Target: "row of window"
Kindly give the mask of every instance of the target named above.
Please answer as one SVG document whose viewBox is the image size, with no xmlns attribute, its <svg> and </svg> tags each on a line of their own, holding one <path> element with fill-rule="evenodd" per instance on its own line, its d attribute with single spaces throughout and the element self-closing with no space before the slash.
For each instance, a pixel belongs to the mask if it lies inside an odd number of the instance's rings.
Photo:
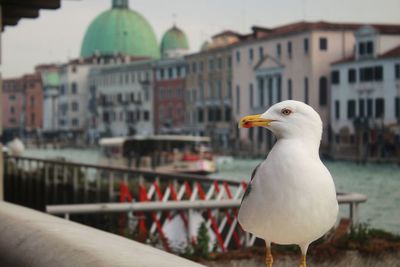
<svg viewBox="0 0 400 267">
<path fill-rule="evenodd" d="M 324 51 L 328 50 L 328 42 L 327 38 L 323 37 L 322 36 L 319 40 L 319 47 L 320 51 Z M 291 41 L 286 42 L 286 49 L 288 57 L 289 58 L 291 59 L 293 55 L 293 45 Z M 309 52 L 309 39 L 304 37 L 303 42 L 303 48 L 304 54 L 308 54 Z M 275 53 L 278 58 L 282 58 L 282 44 L 277 42 L 276 47 L 276 53 Z M 249 48 L 248 53 L 248 57 L 250 61 L 254 61 L 255 55 L 254 48 Z M 264 49 L 261 45 L 258 49 L 258 56 L 261 60 L 264 56 Z M 240 50 L 236 51 L 236 63 L 240 63 L 241 59 L 241 55 Z"/>
<path fill-rule="evenodd" d="M 157 72 L 156 76 L 157 80 L 161 80 L 168 79 L 166 80 L 181 78 L 185 78 L 186 74 L 186 70 L 184 66 L 175 66 L 177 67 L 159 68 L 157 71 Z"/>
<path fill-rule="evenodd" d="M 64 95 L 68 94 L 68 86 L 69 85 L 61 84 L 60 89 L 60 95 Z M 71 90 L 70 94 L 77 94 L 78 92 L 78 85 L 74 82 L 72 83 L 71 84 Z"/>
<path fill-rule="evenodd" d="M 231 113 L 232 111 L 230 107 L 220 108 L 222 107 L 210 107 L 206 109 L 199 108 L 197 111 L 197 122 L 201 123 L 206 122 L 206 118 L 207 118 L 207 122 L 224 122 L 222 121 L 230 122 L 231 118 Z"/>
<path fill-rule="evenodd" d="M 367 67 L 359 68 L 358 71 L 358 78 L 357 75 L 357 69 L 353 68 L 348 69 L 348 83 L 356 83 L 357 81 L 361 82 L 382 81 L 383 81 L 384 77 L 383 66 L 370 66 L 372 67 Z M 332 84 L 336 84 L 334 85 L 340 84 L 340 72 L 337 70 L 331 72 L 331 73 Z M 395 65 L 395 73 L 396 79 L 400 79 L 400 67 L 397 63 L 397 65 Z"/>
<path fill-rule="evenodd" d="M 71 126 L 76 127 L 80 126 L 79 125 L 79 120 L 78 118 L 75 118 L 71 119 Z M 66 119 L 60 119 L 59 121 L 59 125 L 64 127 L 68 126 L 68 120 Z"/>
<path fill-rule="evenodd" d="M 209 72 L 215 70 L 221 70 L 226 66 L 229 70 L 232 66 L 232 60 L 231 56 L 224 58 L 220 56 L 216 57 L 214 56 L 210 56 L 207 61 L 208 66 L 208 70 Z M 189 63 L 188 68 L 188 73 L 192 73 L 194 74 L 199 72 L 200 73 L 204 71 L 204 62 L 205 61 L 201 60 L 197 62 L 196 61 Z"/>
<path fill-rule="evenodd" d="M 149 111 L 145 110 L 146 111 L 135 110 L 137 111 L 122 111 L 118 112 L 114 111 L 104 111 L 102 115 L 103 122 L 105 123 L 109 123 L 117 121 L 123 122 L 132 123 L 138 122 L 142 120 L 145 121 L 149 121 L 150 119 L 150 115 Z"/>
<path fill-rule="evenodd" d="M 69 104 L 67 103 L 63 103 L 59 105 L 59 109 L 62 115 L 66 115 L 67 111 L 68 113 L 69 108 Z M 79 103 L 77 102 L 72 102 L 71 105 L 71 110 L 74 111 L 79 111 Z"/>
<path fill-rule="evenodd" d="M 159 92 L 158 97 L 160 100 L 164 99 L 181 98 L 183 97 L 184 93 L 184 89 L 182 88 L 159 88 Z"/>
<path fill-rule="evenodd" d="M 204 88 L 203 82 L 199 82 L 198 94 L 196 90 L 191 91 L 187 91 L 187 101 L 190 102 L 196 102 L 197 100 L 204 101 L 207 97 L 207 99 L 216 100 L 224 98 L 225 99 L 231 99 L 232 97 L 232 83 L 230 79 L 226 83 L 226 91 L 224 94 L 222 86 L 223 81 L 219 80 L 214 80 L 216 81 L 209 81 L 208 83 L 208 87 Z"/>
<path fill-rule="evenodd" d="M 136 104 L 141 102 L 142 100 L 142 92 L 130 92 L 132 93 L 127 93 L 123 94 L 121 93 L 109 95 L 101 94 L 98 101 L 100 105 L 117 104 L 130 103 L 134 103 Z M 147 103 L 150 99 L 149 90 L 144 90 L 144 99 Z"/>
<path fill-rule="evenodd" d="M 124 85 L 142 82 L 147 81 L 149 81 L 151 76 L 151 72 L 149 71 L 137 71 L 135 72 L 130 72 L 114 74 L 110 74 L 99 77 L 95 80 L 95 84 L 98 86 L 105 86 L 120 85 Z"/>
<path fill-rule="evenodd" d="M 358 99 L 358 113 L 356 107 L 357 100 L 347 100 L 347 119 L 354 119 L 358 117 L 362 118 L 367 117 L 383 118 L 385 114 L 385 100 L 382 98 L 375 99 Z M 340 110 L 340 101 L 336 99 L 334 109 L 335 119 L 339 120 L 341 117 Z M 396 118 L 400 119 L 400 99 L 398 96 L 395 100 L 395 114 Z"/>
<path fill-rule="evenodd" d="M 265 89 L 268 89 L 267 93 L 269 102 L 268 102 L 269 107 L 274 103 L 282 101 L 282 90 L 281 79 L 279 76 L 276 80 L 276 87 L 273 86 L 273 78 L 267 78 L 267 87 L 265 88 L 263 79 L 258 79 L 258 90 L 257 95 L 258 103 L 254 102 L 255 91 L 253 87 L 253 84 L 249 84 L 249 93 L 250 107 L 253 108 L 257 106 L 260 107 L 264 107 L 267 103 L 265 103 L 265 98 L 266 94 Z M 319 106 L 326 106 L 328 103 L 328 79 L 324 76 L 319 79 Z M 308 79 L 306 76 L 304 79 L 304 102 L 307 103 L 309 102 L 309 90 Z M 293 83 L 291 79 L 287 79 L 287 99 L 293 99 Z M 237 86 L 237 108 L 240 108 L 240 88 L 241 87 Z M 277 91 L 274 93 L 274 89 Z"/>
</svg>

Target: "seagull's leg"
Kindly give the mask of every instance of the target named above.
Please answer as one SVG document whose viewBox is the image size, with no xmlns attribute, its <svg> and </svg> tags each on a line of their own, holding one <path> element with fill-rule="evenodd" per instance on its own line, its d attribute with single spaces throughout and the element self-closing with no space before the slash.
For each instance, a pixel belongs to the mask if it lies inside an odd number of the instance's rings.
<svg viewBox="0 0 400 267">
<path fill-rule="evenodd" d="M 266 267 L 272 267 L 273 261 L 273 259 L 271 249 L 271 243 L 267 241 L 266 242 Z"/>
<path fill-rule="evenodd" d="M 300 267 L 306 267 L 306 256 L 309 244 L 304 244 L 300 245 L 300 246 L 302 254 L 300 263 Z"/>
</svg>

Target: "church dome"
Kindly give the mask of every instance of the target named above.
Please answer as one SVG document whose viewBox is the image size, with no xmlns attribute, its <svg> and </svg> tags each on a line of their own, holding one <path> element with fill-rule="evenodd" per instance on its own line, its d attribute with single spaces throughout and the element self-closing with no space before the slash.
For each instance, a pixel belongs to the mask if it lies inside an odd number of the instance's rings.
<svg viewBox="0 0 400 267">
<path fill-rule="evenodd" d="M 128 8 L 128 0 L 113 0 L 111 9 L 100 14 L 94 19 L 86 31 L 81 48 L 81 57 L 89 57 L 93 55 L 112 55 L 119 53 L 126 55 L 138 57 L 142 57 L 159 58 L 159 48 L 156 36 L 152 27 L 146 19 L 139 13 Z"/>
<path fill-rule="evenodd" d="M 180 29 L 174 25 L 173 27 L 166 32 L 163 36 L 161 43 L 161 53 L 162 57 L 169 57 L 170 54 L 175 52 L 176 51 L 184 52 L 189 50 L 189 44 L 188 39 L 185 33 Z"/>
</svg>

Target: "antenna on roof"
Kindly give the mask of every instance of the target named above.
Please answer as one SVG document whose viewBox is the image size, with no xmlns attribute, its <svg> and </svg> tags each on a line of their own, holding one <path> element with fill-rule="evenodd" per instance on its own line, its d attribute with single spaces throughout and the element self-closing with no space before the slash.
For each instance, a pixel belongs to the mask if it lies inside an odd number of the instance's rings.
<svg viewBox="0 0 400 267">
<path fill-rule="evenodd" d="M 175 13 L 172 14 L 173 22 L 173 26 L 176 27 L 177 14 Z"/>
<path fill-rule="evenodd" d="M 307 0 L 303 0 L 302 12 L 303 14 L 302 13 L 303 18 L 303 21 L 306 21 L 306 10 Z"/>
</svg>

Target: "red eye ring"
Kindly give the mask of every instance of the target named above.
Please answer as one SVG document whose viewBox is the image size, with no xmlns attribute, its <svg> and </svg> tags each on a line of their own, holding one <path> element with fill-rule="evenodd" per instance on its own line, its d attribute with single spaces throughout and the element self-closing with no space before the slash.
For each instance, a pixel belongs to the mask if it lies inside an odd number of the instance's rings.
<svg viewBox="0 0 400 267">
<path fill-rule="evenodd" d="M 292 112 L 290 109 L 285 108 L 283 109 L 282 109 L 281 113 L 286 116 L 290 115 Z"/>
</svg>

